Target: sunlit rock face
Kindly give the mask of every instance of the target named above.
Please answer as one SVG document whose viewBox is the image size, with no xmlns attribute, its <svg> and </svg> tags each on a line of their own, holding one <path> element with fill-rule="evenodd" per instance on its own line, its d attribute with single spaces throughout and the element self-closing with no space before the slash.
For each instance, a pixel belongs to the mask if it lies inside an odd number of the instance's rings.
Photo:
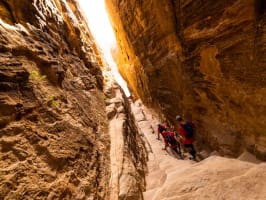
<svg viewBox="0 0 266 200">
<path fill-rule="evenodd" d="M 221 154 L 237 155 L 245 149 L 255 154 L 261 159 L 266 160 L 266 98 L 266 6 L 264 1 L 260 0 L 205 1 L 197 0 L 163 1 L 159 0 L 149 1 L 125 0 L 106 0 L 108 11 L 112 20 L 119 46 L 114 55 L 119 65 L 119 70 L 135 95 L 141 97 L 144 102 L 161 112 L 170 123 L 174 124 L 174 115 L 180 114 L 194 121 L 198 128 L 198 144 L 210 147 L 219 150 Z"/>
<path fill-rule="evenodd" d="M 110 174 L 109 147 L 110 142 L 107 130 L 107 118 L 105 112 L 104 96 L 102 92 L 103 80 L 99 67 L 101 63 L 100 56 L 83 17 L 74 0 L 2 0 L 0 4 L 0 146 L 0 199 L 109 199 L 109 182 Z"/>
<path fill-rule="evenodd" d="M 145 137 L 143 133 L 138 131 L 139 129 L 136 125 L 135 118 L 132 114 L 130 104 L 122 90 L 117 84 L 105 84 L 106 106 L 107 104 L 106 110 L 109 121 L 110 119 L 109 130 L 111 140 L 110 155 L 110 165 L 111 169 L 110 184 L 110 200 L 115 200 L 119 199 L 128 200 L 139 200 L 143 199 L 143 193 L 145 190 L 145 175 L 147 171 L 146 162 L 147 164 L 148 157 L 143 138 Z"/>
</svg>

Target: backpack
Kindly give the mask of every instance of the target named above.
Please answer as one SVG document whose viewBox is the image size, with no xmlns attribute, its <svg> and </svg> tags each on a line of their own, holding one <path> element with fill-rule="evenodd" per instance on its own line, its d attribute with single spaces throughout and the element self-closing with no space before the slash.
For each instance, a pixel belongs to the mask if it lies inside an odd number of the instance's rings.
<svg viewBox="0 0 266 200">
<path fill-rule="evenodd" d="M 161 133 L 162 132 L 165 130 L 166 131 L 167 130 L 165 125 L 159 125 L 159 129 Z"/>
<path fill-rule="evenodd" d="M 171 135 L 167 135 L 166 138 L 167 142 L 168 142 L 172 145 L 176 145 L 177 143 L 176 139 Z"/>
<path fill-rule="evenodd" d="M 184 128 L 185 132 L 185 137 L 188 138 L 192 138 L 194 135 L 194 129 L 191 123 L 189 122 L 187 122 L 181 126 Z"/>
</svg>

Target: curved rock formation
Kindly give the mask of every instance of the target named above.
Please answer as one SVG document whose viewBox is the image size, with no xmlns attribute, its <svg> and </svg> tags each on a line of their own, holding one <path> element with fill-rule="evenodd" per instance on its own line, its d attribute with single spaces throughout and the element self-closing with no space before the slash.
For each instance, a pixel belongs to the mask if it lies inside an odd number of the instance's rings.
<svg viewBox="0 0 266 200">
<path fill-rule="evenodd" d="M 265 62 L 266 54 L 266 31 L 266 6 L 263 0 L 253 0 L 249 1 L 241 0 L 227 1 L 223 0 L 214 2 L 205 0 L 170 0 L 162 1 L 158 0 L 150 1 L 124 0 L 106 0 L 107 5 L 119 46 L 114 55 L 119 66 L 119 70 L 134 94 L 142 99 L 145 103 L 163 114 L 168 122 L 175 125 L 174 116 L 181 113 L 186 118 L 194 120 L 198 128 L 199 145 L 207 145 L 223 154 L 237 156 L 246 149 L 255 154 L 261 159 L 266 160 L 266 137 L 265 133 L 266 125 L 265 117 L 266 109 L 265 99 L 266 93 L 266 66 Z"/>
</svg>

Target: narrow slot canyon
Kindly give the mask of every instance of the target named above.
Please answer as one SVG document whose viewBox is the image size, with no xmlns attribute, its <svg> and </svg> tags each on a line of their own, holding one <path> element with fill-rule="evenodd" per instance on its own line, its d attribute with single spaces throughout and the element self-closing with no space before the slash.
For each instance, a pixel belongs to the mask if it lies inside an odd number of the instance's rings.
<svg viewBox="0 0 266 200">
<path fill-rule="evenodd" d="M 217 1 L 197 0 L 96 0 L 0 0 L 0 200 L 38 199 L 91 200 L 266 200 L 266 194 L 266 59 L 266 5 L 263 0 L 221 0 Z M 190 151 L 186 143 L 187 139 L 180 139 L 184 128 L 175 116 L 179 116 L 194 123 L 193 142 L 196 152 L 196 159 L 191 159 Z M 172 148 L 165 133 L 178 135 L 181 151 L 180 156 Z M 164 124 L 168 127 L 162 134 L 158 134 L 158 123 Z"/>
</svg>

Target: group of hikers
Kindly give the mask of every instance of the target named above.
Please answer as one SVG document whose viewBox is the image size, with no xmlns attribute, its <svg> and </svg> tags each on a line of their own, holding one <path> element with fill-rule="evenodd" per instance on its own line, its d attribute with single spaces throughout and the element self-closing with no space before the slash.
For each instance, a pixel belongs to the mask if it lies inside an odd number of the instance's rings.
<svg viewBox="0 0 266 200">
<path fill-rule="evenodd" d="M 163 149 L 164 151 L 168 146 L 173 150 L 179 155 L 181 159 L 183 159 L 183 155 L 181 149 L 181 143 L 184 148 L 184 150 L 189 152 L 191 156 L 190 159 L 192 160 L 196 160 L 196 151 L 193 145 L 193 143 L 195 139 L 195 126 L 191 121 L 187 121 L 182 118 L 180 115 L 176 116 L 176 120 L 178 123 L 178 132 L 170 131 L 166 126 L 166 125 L 159 123 L 157 124 L 158 128 L 158 141 L 160 138 L 160 134 L 163 138 L 164 142 L 165 145 Z"/>
</svg>

